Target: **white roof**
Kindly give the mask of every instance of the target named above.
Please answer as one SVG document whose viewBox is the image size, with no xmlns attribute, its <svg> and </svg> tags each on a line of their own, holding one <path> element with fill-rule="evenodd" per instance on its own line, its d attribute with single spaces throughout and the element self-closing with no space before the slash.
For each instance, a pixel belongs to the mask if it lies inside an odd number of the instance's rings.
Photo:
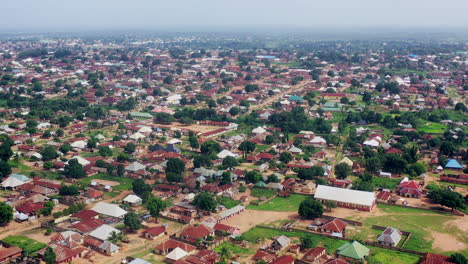
<svg viewBox="0 0 468 264">
<path fill-rule="evenodd" d="M 375 192 L 369 192 L 353 190 L 327 186 L 323 185 L 319 185 L 316 190 L 314 197 L 317 199 L 332 200 L 332 201 L 343 202 L 368 206 L 372 206 L 375 201 Z"/>
<path fill-rule="evenodd" d="M 319 136 L 314 137 L 311 141 L 310 139 L 310 143 L 321 143 L 325 144 L 327 143 L 325 139 Z"/>
<path fill-rule="evenodd" d="M 378 141 L 374 139 L 370 139 L 372 140 L 367 140 L 363 142 L 363 146 L 364 145 L 375 147 L 378 147 L 379 145 L 379 141 Z"/>
<path fill-rule="evenodd" d="M 152 128 L 148 126 L 142 126 L 138 131 L 138 132 L 143 133 L 148 132 L 152 132 Z"/>
<path fill-rule="evenodd" d="M 166 259 L 167 258 L 171 260 L 178 260 L 188 255 L 188 253 L 182 249 L 178 247 L 175 248 L 175 249 L 170 252 L 170 253 L 166 255 Z"/>
<path fill-rule="evenodd" d="M 129 137 L 132 139 L 136 140 L 140 139 L 145 138 L 145 135 L 144 135 L 139 132 L 137 132 L 133 134 Z"/>
<path fill-rule="evenodd" d="M 131 203 L 138 203 L 142 201 L 142 199 L 136 195 L 132 194 L 128 195 L 125 199 L 123 199 L 124 202 Z"/>
<path fill-rule="evenodd" d="M 254 129 L 253 128 L 252 133 L 257 134 L 262 134 L 268 132 L 262 127 L 258 127 Z"/>
<path fill-rule="evenodd" d="M 217 157 L 221 159 L 223 159 L 227 157 L 227 156 L 236 157 L 239 155 L 231 152 L 232 151 L 226 150 L 222 150 L 221 152 L 217 154 Z"/>
<path fill-rule="evenodd" d="M 121 231 L 109 225 L 105 224 L 103 224 L 103 225 L 97 228 L 89 234 L 91 236 L 99 239 L 103 241 L 106 241 L 110 236 L 112 232 L 120 233 Z"/>
<path fill-rule="evenodd" d="M 174 138 L 170 140 L 166 143 L 171 144 L 178 144 L 182 143 L 182 141 L 178 139 Z"/>
<path fill-rule="evenodd" d="M 94 211 L 100 214 L 106 215 L 114 217 L 121 217 L 128 213 L 126 211 L 115 204 L 112 204 L 104 202 L 99 202 L 91 209 Z"/>
<path fill-rule="evenodd" d="M 79 156 L 76 156 L 71 159 L 69 160 L 76 159 L 80 165 L 85 166 L 91 163 L 87 160 Z M 66 163 L 67 165 L 69 161 L 67 161 Z"/>
<path fill-rule="evenodd" d="M 134 260 L 128 263 L 129 264 L 151 264 L 151 262 L 149 262 L 140 258 L 135 258 Z"/>
<path fill-rule="evenodd" d="M 139 170 L 147 168 L 146 167 L 146 166 L 136 161 L 132 163 L 125 168 L 127 170 L 135 172 Z"/>
<path fill-rule="evenodd" d="M 77 141 L 76 141 L 71 144 L 71 147 L 74 148 L 78 148 L 82 149 L 86 147 L 87 145 L 87 143 L 85 141 L 81 140 Z"/>
<path fill-rule="evenodd" d="M 12 177 L 11 176 L 5 180 L 1 183 L 2 187 L 7 188 L 13 188 L 24 184 L 24 182 L 17 179 L 18 178 Z"/>
</svg>

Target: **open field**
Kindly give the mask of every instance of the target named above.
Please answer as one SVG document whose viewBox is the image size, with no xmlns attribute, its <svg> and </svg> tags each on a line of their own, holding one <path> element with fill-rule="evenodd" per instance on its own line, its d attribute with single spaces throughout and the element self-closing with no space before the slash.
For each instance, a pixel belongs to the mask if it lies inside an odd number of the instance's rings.
<svg viewBox="0 0 468 264">
<path fill-rule="evenodd" d="M 347 242 L 342 240 L 324 237 L 319 235 L 296 231 L 291 232 L 287 231 L 274 230 L 260 227 L 256 227 L 243 234 L 246 240 L 252 243 L 258 243 L 265 239 L 271 239 L 277 236 L 284 235 L 292 238 L 293 242 L 298 242 L 301 237 L 311 237 L 316 247 L 317 246 L 322 246 L 326 248 L 328 254 L 334 253 L 338 247 Z M 419 263 L 420 256 L 416 255 L 390 250 L 374 247 L 369 247 L 371 250 L 371 258 L 374 262 L 369 263 L 385 263 L 406 264 Z M 387 261 L 391 260 L 391 262 Z"/>
<path fill-rule="evenodd" d="M 259 198 L 263 196 L 267 198 L 269 198 L 275 195 L 276 193 L 275 191 L 267 189 L 257 188 L 252 188 L 251 191 L 251 196 Z"/>
<path fill-rule="evenodd" d="M 269 201 L 261 205 L 250 205 L 246 207 L 249 209 L 255 210 L 272 211 L 284 211 L 297 212 L 299 205 L 299 204 L 307 197 L 303 195 L 293 194 L 289 196 L 291 197 L 282 198 L 284 197 L 276 197 Z"/>
<path fill-rule="evenodd" d="M 114 182 L 113 185 L 116 182 L 120 184 L 113 186 L 113 190 L 115 191 L 128 190 L 132 190 L 132 187 L 133 179 L 122 177 L 112 176 L 104 174 L 97 174 L 80 180 L 81 183 L 85 185 L 89 185 L 92 181 L 97 179 L 100 180 L 110 181 Z"/>
<path fill-rule="evenodd" d="M 446 214 L 433 212 L 410 208 L 405 208 L 379 204 L 379 212 L 373 215 L 363 215 L 349 216 L 344 218 L 352 220 L 360 221 L 365 224 L 361 227 L 353 227 L 354 230 L 348 233 L 348 236 L 355 239 L 364 240 L 375 239 L 375 235 L 381 233 L 377 230 L 373 230 L 370 226 L 375 225 L 395 227 L 401 230 L 411 232 L 412 236 L 403 248 L 422 252 L 433 251 L 446 254 L 456 251 L 461 251 L 466 254 L 468 251 L 467 242 L 468 244 L 468 224 L 461 224 L 463 218 Z"/>
<path fill-rule="evenodd" d="M 443 124 L 437 123 L 425 123 L 425 124 L 418 126 L 418 131 L 433 134 L 441 134 L 445 132 L 447 128 L 447 126 Z"/>
</svg>

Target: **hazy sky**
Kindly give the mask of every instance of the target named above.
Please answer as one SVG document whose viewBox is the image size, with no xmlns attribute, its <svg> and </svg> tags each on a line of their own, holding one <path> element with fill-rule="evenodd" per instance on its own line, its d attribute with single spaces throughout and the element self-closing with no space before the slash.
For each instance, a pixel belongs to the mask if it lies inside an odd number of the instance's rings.
<svg viewBox="0 0 468 264">
<path fill-rule="evenodd" d="M 169 28 L 250 28 L 280 27 L 284 28 L 295 27 L 305 28 L 310 27 L 425 27 L 468 27 L 468 0 L 319 0 L 163 0 L 9 0 L 2 0 L 0 6 L 0 30 L 11 29 L 68 29 L 72 30 L 105 29 L 142 29 L 163 30 Z"/>
</svg>

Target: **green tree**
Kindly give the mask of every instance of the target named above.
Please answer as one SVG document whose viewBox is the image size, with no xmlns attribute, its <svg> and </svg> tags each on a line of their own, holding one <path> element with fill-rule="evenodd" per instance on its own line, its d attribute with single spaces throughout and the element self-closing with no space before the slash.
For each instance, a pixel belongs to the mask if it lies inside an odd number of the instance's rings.
<svg viewBox="0 0 468 264">
<path fill-rule="evenodd" d="M 313 240 L 310 236 L 304 236 L 302 237 L 301 238 L 301 248 L 304 249 L 309 249 L 315 247 L 315 244 Z"/>
<path fill-rule="evenodd" d="M 75 185 L 62 185 L 59 190 L 59 194 L 63 196 L 75 196 L 79 195 L 79 187 Z"/>
<path fill-rule="evenodd" d="M 300 216 L 306 219 L 314 219 L 321 216 L 322 215 L 324 211 L 323 206 L 321 202 L 310 197 L 309 197 L 304 200 L 303 200 L 299 206 L 298 212 Z"/>
<path fill-rule="evenodd" d="M 325 176 L 324 175 L 325 171 L 323 167 L 321 166 L 316 165 L 309 168 L 301 168 L 299 171 L 297 176 L 301 179 L 305 180 L 309 180 L 314 179 L 317 177 Z"/>
<path fill-rule="evenodd" d="M 239 145 L 238 150 L 239 150 L 243 152 L 244 160 L 246 157 L 247 153 L 250 153 L 254 151 L 256 147 L 256 144 L 252 142 L 248 141 L 244 141 Z"/>
<path fill-rule="evenodd" d="M 444 206 L 446 206 L 452 209 L 452 211 L 455 209 L 464 209 L 465 207 L 465 203 L 463 195 L 457 192 L 446 189 L 434 189 L 428 193 L 428 196 L 431 200 Z"/>
<path fill-rule="evenodd" d="M 83 168 L 81 164 L 79 163 L 77 159 L 72 159 L 70 160 L 69 160 L 67 165 L 65 165 L 63 174 L 68 177 L 75 178 L 73 179 L 78 179 L 86 177 L 86 173 Z"/>
<path fill-rule="evenodd" d="M 13 155 L 13 151 L 11 149 L 11 145 L 7 142 L 3 142 L 0 146 L 0 160 L 4 161 L 8 161 Z"/>
<path fill-rule="evenodd" d="M 220 259 L 220 261 L 227 263 L 228 259 L 230 259 L 232 255 L 231 252 L 227 246 L 223 246 L 223 248 L 222 246 L 219 253 Z"/>
<path fill-rule="evenodd" d="M 52 160 L 58 157 L 59 156 L 55 148 L 51 146 L 47 146 L 39 153 L 42 155 L 42 159 L 43 161 L 47 161 Z"/>
<path fill-rule="evenodd" d="M 123 177 L 125 173 L 125 169 L 123 165 L 124 164 L 119 163 L 119 166 L 118 164 L 116 172 L 117 176 L 122 177 Z"/>
<path fill-rule="evenodd" d="M 335 166 L 335 174 L 338 179 L 343 179 L 347 178 L 350 172 L 351 172 L 351 168 L 345 163 L 340 163 Z"/>
<path fill-rule="evenodd" d="M 208 140 L 201 145 L 200 151 L 204 154 L 209 155 L 218 153 L 221 151 L 221 147 L 218 142 L 217 142 L 213 140 Z"/>
<path fill-rule="evenodd" d="M 206 192 L 202 192 L 198 194 L 194 197 L 193 204 L 194 205 L 198 208 L 205 211 L 209 211 L 211 212 L 215 211 L 217 204 L 216 200 L 214 198 L 210 193 Z"/>
<path fill-rule="evenodd" d="M 262 175 L 256 171 L 250 171 L 245 174 L 245 179 L 247 183 L 254 183 L 254 184 L 262 180 Z"/>
<path fill-rule="evenodd" d="M 10 164 L 2 160 L 0 160 L 0 177 L 5 177 L 7 176 L 12 172 Z"/>
<path fill-rule="evenodd" d="M 99 154 L 103 157 L 108 157 L 113 155 L 113 153 L 109 146 L 105 146 L 103 147 L 99 147 Z"/>
<path fill-rule="evenodd" d="M 136 149 L 136 145 L 134 143 L 130 142 L 129 143 L 128 142 L 124 148 L 124 151 L 129 154 L 130 154 L 134 153 Z"/>
<path fill-rule="evenodd" d="M 239 165 L 237 159 L 231 156 L 227 156 L 227 157 L 223 159 L 222 164 L 223 167 L 227 169 L 232 168 L 233 168 Z"/>
<path fill-rule="evenodd" d="M 0 202 L 0 225 L 4 225 L 7 224 L 13 220 L 13 208 L 9 205 L 3 202 Z"/>
<path fill-rule="evenodd" d="M 56 264 L 56 255 L 52 248 L 51 247 L 47 247 L 47 249 L 45 250 L 43 259 L 46 264 Z"/>
<path fill-rule="evenodd" d="M 288 152 L 282 152 L 281 154 L 280 152 L 279 159 L 280 161 L 286 164 L 293 160 L 293 155 Z"/>
<path fill-rule="evenodd" d="M 62 152 L 64 154 L 65 154 L 71 150 L 72 149 L 71 145 L 67 144 L 62 144 L 64 145 L 61 145 L 59 149 L 61 153 Z"/>
<path fill-rule="evenodd" d="M 450 256 L 450 261 L 456 264 L 468 264 L 468 260 L 463 254 L 459 253 L 455 253 Z"/>
<path fill-rule="evenodd" d="M 165 210 L 167 207 L 167 203 L 159 197 L 151 197 L 146 201 L 145 206 L 149 211 L 150 215 L 154 217 L 156 222 L 157 222 L 157 218 L 159 217 L 161 211 Z"/>
<path fill-rule="evenodd" d="M 127 228 L 131 231 L 133 232 L 137 230 L 142 228 L 142 225 L 140 220 L 137 215 L 133 212 L 128 212 L 124 217 L 124 223 Z"/>
<path fill-rule="evenodd" d="M 133 181 L 132 185 L 132 189 L 135 194 L 142 196 L 147 195 L 152 192 L 152 188 L 151 185 L 144 183 L 146 182 L 142 179 L 140 178 Z"/>
<path fill-rule="evenodd" d="M 231 184 L 231 173 L 226 171 L 222 173 L 222 178 L 220 184 L 223 185 L 227 184 Z"/>
<path fill-rule="evenodd" d="M 176 182 L 182 182 L 183 178 L 184 178 L 182 174 L 180 174 L 173 172 L 167 172 L 166 175 L 166 180 L 171 183 Z"/>
<path fill-rule="evenodd" d="M 183 162 L 178 158 L 172 158 L 168 160 L 166 164 L 166 170 L 165 168 L 166 173 L 170 173 L 171 172 L 177 174 L 182 175 L 185 170 L 185 163 Z"/>
</svg>

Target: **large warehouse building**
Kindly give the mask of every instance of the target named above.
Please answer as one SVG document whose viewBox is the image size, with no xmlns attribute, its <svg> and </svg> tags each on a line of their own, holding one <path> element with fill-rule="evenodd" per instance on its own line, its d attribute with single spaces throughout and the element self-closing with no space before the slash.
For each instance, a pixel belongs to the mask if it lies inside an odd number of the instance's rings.
<svg viewBox="0 0 468 264">
<path fill-rule="evenodd" d="M 348 189 L 339 188 L 322 185 L 319 185 L 316 190 L 314 198 L 323 202 L 332 201 L 336 202 L 337 206 L 342 207 L 356 209 L 364 211 L 371 211 L 375 207 L 376 203 L 375 192 L 370 192 L 360 191 Z"/>
</svg>

